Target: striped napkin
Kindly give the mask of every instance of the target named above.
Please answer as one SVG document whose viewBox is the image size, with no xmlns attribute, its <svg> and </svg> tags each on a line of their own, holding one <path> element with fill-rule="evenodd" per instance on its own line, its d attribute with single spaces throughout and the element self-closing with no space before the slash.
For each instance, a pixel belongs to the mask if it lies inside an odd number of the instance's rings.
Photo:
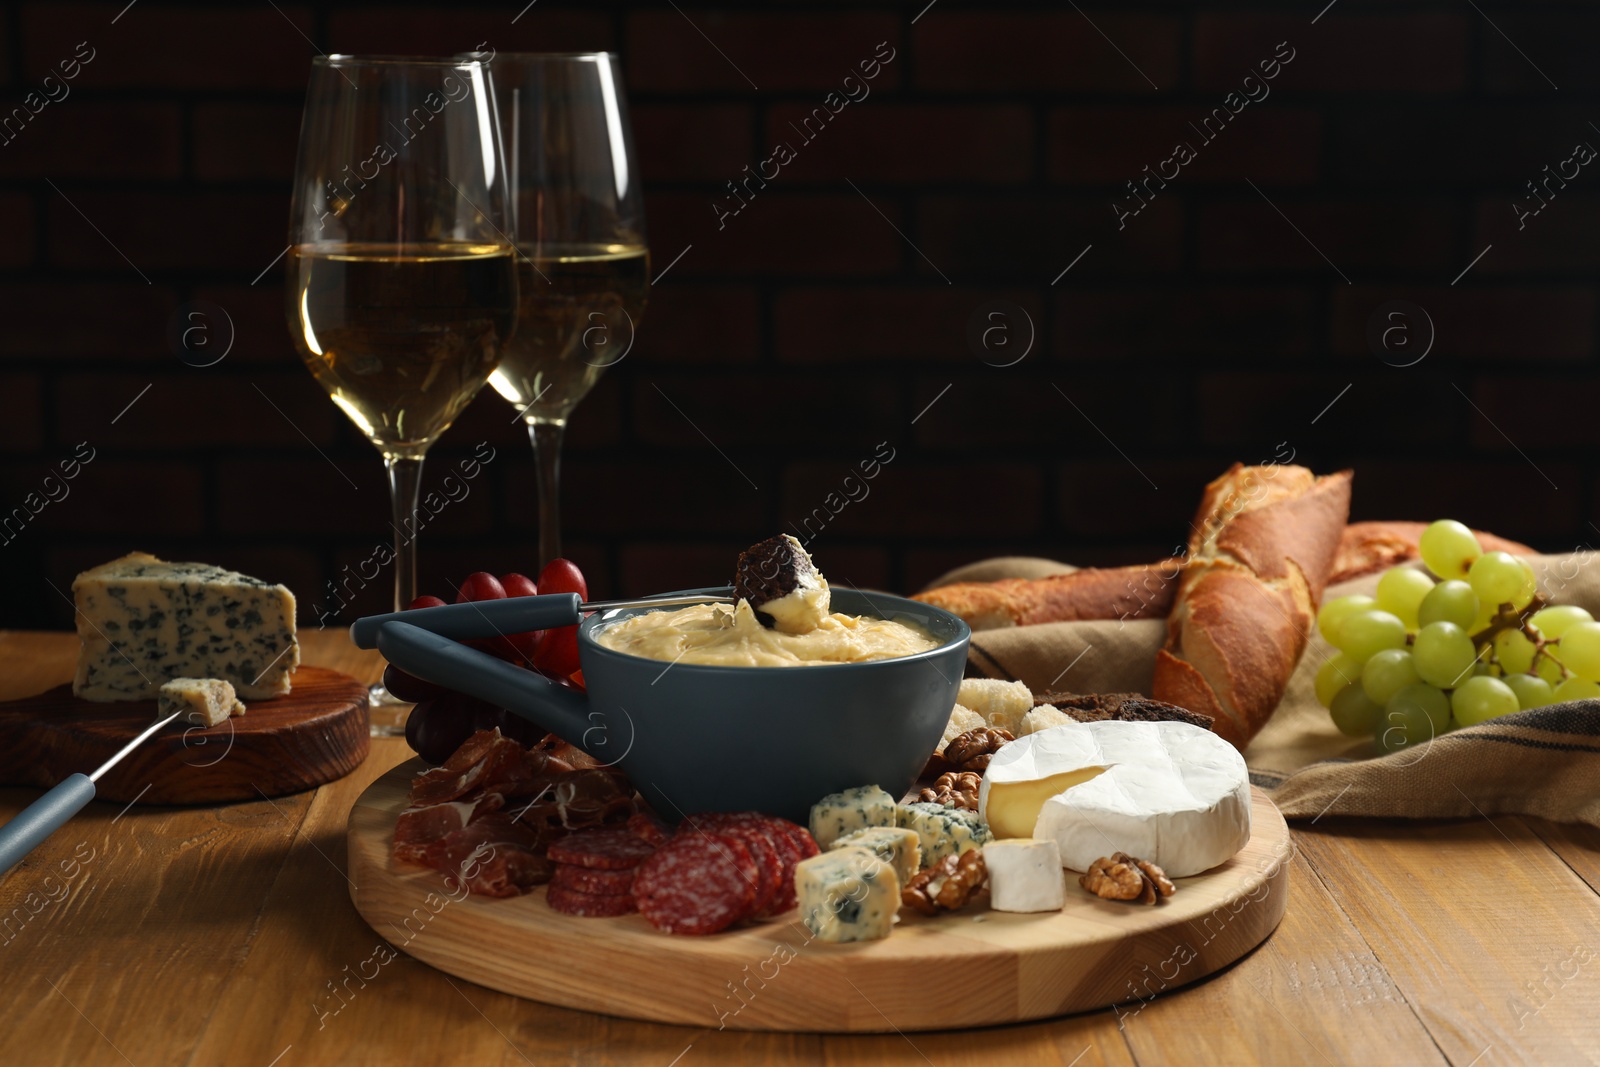
<svg viewBox="0 0 1600 1067">
<path fill-rule="evenodd" d="M 1335 651 L 1315 632 L 1276 713 L 1243 753 L 1254 783 L 1266 790 L 1286 817 L 1309 819 L 1341 815 L 1428 818 L 1521 814 L 1600 827 L 1600 701 L 1578 701 L 1521 712 L 1447 734 L 1414 748 L 1380 757 L 1371 741 L 1341 736 L 1314 697 L 1315 670 Z M 970 649 L 968 674 L 1023 681 L 1034 691 L 1150 691 L 1155 653 L 1166 640 L 1165 620 L 1108 620 L 1035 625 L 974 633 Z M 1533 558 L 1542 593 L 1554 602 L 1578 604 L 1600 617 L 1600 568 L 1589 566 L 1591 552 Z M 933 583 L 1044 576 L 1073 570 L 1064 564 L 1030 558 L 1005 558 L 965 567 Z M 1325 598 L 1375 591 L 1377 574 L 1329 587 Z"/>
</svg>

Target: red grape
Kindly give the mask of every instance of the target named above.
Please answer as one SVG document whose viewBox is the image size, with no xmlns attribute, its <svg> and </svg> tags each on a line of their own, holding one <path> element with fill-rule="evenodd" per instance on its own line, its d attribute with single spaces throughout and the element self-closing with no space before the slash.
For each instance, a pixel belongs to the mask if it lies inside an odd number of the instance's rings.
<svg viewBox="0 0 1600 1067">
<path fill-rule="evenodd" d="M 567 678 L 580 668 L 576 625 L 547 630 L 540 643 L 533 659 L 534 668 L 544 674 L 561 679 Z"/>
<path fill-rule="evenodd" d="M 437 765 L 444 763 L 476 729 L 473 716 L 461 714 L 452 697 L 422 702 L 413 707 L 407 719 L 406 735 L 409 745 L 430 764 Z"/>
<path fill-rule="evenodd" d="M 577 593 L 583 601 L 588 599 L 588 592 L 586 582 L 579 568 L 570 559 L 558 558 L 551 561 L 542 569 L 537 582 L 538 589 L 547 594 L 564 593 Z"/>
<path fill-rule="evenodd" d="M 522 574 L 513 572 L 501 576 L 499 580 L 507 597 L 513 597 L 537 595 L 538 591 L 536 584 L 533 580 Z"/>
<path fill-rule="evenodd" d="M 401 700 L 413 702 L 430 700 L 444 695 L 450 691 L 443 687 L 416 677 L 389 663 L 385 668 L 383 675 L 383 686 L 390 693 Z"/>
<path fill-rule="evenodd" d="M 459 588 L 455 603 L 465 603 L 463 602 L 502 599 L 507 595 L 499 580 L 492 574 L 485 572 L 475 572 L 464 579 Z"/>
<path fill-rule="evenodd" d="M 423 608 L 446 606 L 446 601 L 435 596 L 427 595 L 415 597 L 407 606 L 406 610 L 415 610 Z"/>
<path fill-rule="evenodd" d="M 538 642 L 544 633 L 541 629 L 522 633 L 509 635 L 507 639 L 517 654 L 517 659 L 511 662 L 529 663 L 535 654 Z M 512 573 L 501 576 L 500 581 L 508 597 L 532 596 L 538 594 L 538 589 L 533 580 L 519 573 Z"/>
</svg>

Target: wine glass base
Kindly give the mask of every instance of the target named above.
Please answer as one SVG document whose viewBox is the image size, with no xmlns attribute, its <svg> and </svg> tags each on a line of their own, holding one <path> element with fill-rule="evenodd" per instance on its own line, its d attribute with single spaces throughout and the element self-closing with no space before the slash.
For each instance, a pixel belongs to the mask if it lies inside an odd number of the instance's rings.
<svg viewBox="0 0 1600 1067">
<path fill-rule="evenodd" d="M 405 723 L 413 703 L 402 700 L 391 693 L 380 683 L 375 683 L 368 687 L 369 715 L 369 736 L 374 737 L 403 737 L 405 733 Z"/>
</svg>

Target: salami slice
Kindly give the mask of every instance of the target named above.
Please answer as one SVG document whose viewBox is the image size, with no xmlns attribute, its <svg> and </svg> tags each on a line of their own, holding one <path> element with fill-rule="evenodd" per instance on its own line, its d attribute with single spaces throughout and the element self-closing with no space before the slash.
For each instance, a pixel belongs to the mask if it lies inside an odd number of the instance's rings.
<svg viewBox="0 0 1600 1067">
<path fill-rule="evenodd" d="M 563 838 L 550 845 L 548 855 L 553 862 L 594 869 L 621 870 L 637 867 L 656 851 L 656 847 L 630 830 L 607 828 L 583 831 Z"/>
<path fill-rule="evenodd" d="M 586 893 L 608 895 L 630 895 L 637 868 L 614 870 L 581 867 L 564 863 L 556 865 L 551 885 Z"/>
<path fill-rule="evenodd" d="M 780 888 L 784 862 L 768 833 L 757 824 L 751 823 L 743 826 L 734 825 L 717 832 L 722 835 L 734 837 L 742 841 L 750 851 L 757 870 L 757 881 L 750 911 L 751 916 L 763 915 L 771 905 Z"/>
<path fill-rule="evenodd" d="M 646 812 L 638 812 L 628 818 L 626 827 L 645 840 L 658 847 L 666 844 L 673 834 L 655 815 Z"/>
<path fill-rule="evenodd" d="M 695 935 L 716 933 L 749 915 L 760 878 L 749 849 L 740 839 L 710 832 L 679 836 L 640 865 L 633 889 L 639 912 L 654 926 L 669 933 Z"/>
<path fill-rule="evenodd" d="M 804 857 L 801 849 L 792 837 L 779 827 L 762 827 L 773 846 L 780 863 L 778 878 L 773 896 L 761 917 L 770 918 L 796 907 L 798 903 L 795 887 L 795 873 L 797 865 Z"/>
<path fill-rule="evenodd" d="M 803 859 L 818 855 L 820 850 L 818 845 L 808 829 L 783 819 L 773 818 L 772 822 L 786 832 L 800 849 Z"/>
<path fill-rule="evenodd" d="M 583 917 L 611 917 L 630 914 L 637 910 L 633 897 L 626 894 L 602 894 L 588 893 L 563 887 L 552 883 L 548 890 L 547 902 L 553 911 L 568 915 Z"/>
<path fill-rule="evenodd" d="M 764 823 L 772 818 L 756 811 L 742 811 L 738 812 L 703 812 L 689 815 L 678 825 L 676 836 L 686 836 L 699 830 L 708 831 L 717 831 L 732 826 L 744 826 Z"/>
<path fill-rule="evenodd" d="M 753 811 L 700 813 L 688 817 L 678 831 L 680 837 L 700 831 L 723 832 L 733 828 L 758 829 L 765 834 L 774 847 L 781 865 L 778 875 L 778 883 L 767 905 L 756 913 L 761 917 L 771 917 L 794 908 L 798 902 L 794 888 L 794 868 L 802 860 L 818 854 L 818 846 L 806 829 L 787 820 Z"/>
</svg>

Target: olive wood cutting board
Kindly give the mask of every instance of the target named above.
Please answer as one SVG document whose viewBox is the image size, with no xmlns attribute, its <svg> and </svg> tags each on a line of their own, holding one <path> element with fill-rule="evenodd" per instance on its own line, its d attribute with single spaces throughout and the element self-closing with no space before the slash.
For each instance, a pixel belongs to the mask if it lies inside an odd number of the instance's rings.
<svg viewBox="0 0 1600 1067">
<path fill-rule="evenodd" d="M 1253 838 L 1231 861 L 1198 876 L 1175 880 L 1179 891 L 1156 907 L 1105 901 L 1083 892 L 1069 871 L 1067 906 L 1061 912 L 1026 915 L 988 911 L 985 893 L 963 910 L 929 919 L 904 908 L 894 933 L 884 941 L 828 945 L 811 939 L 796 910 L 768 922 L 701 937 L 671 936 L 654 930 L 642 917 L 580 918 L 555 913 L 546 904 L 544 887 L 511 900 L 464 896 L 433 871 L 396 864 L 390 858 L 393 831 L 412 778 L 427 766 L 415 759 L 384 774 L 357 799 L 348 821 L 349 880 L 356 910 L 389 944 L 447 973 L 506 993 L 576 1009 L 704 1028 L 824 1032 L 880 1032 L 964 1028 L 1042 1018 L 1117 1004 L 1119 1017 L 1138 1012 L 1150 998 L 1202 978 L 1235 961 L 1268 938 L 1286 911 L 1292 848 L 1286 822 L 1265 794 L 1253 788 Z"/>
<path fill-rule="evenodd" d="M 281 698 L 246 700 L 247 712 L 210 728 L 174 722 L 149 739 L 97 781 L 96 796 L 102 800 L 151 804 L 188 804 L 260 799 L 303 791 L 343 777 L 361 763 L 370 748 L 366 685 L 347 675 L 324 668 L 301 665 L 292 676 L 292 691 Z M 77 699 L 67 684 L 31 697 L 0 703 L 0 785 L 52 786 L 74 772 L 90 773 L 156 718 L 156 700 L 103 703 Z"/>
</svg>

